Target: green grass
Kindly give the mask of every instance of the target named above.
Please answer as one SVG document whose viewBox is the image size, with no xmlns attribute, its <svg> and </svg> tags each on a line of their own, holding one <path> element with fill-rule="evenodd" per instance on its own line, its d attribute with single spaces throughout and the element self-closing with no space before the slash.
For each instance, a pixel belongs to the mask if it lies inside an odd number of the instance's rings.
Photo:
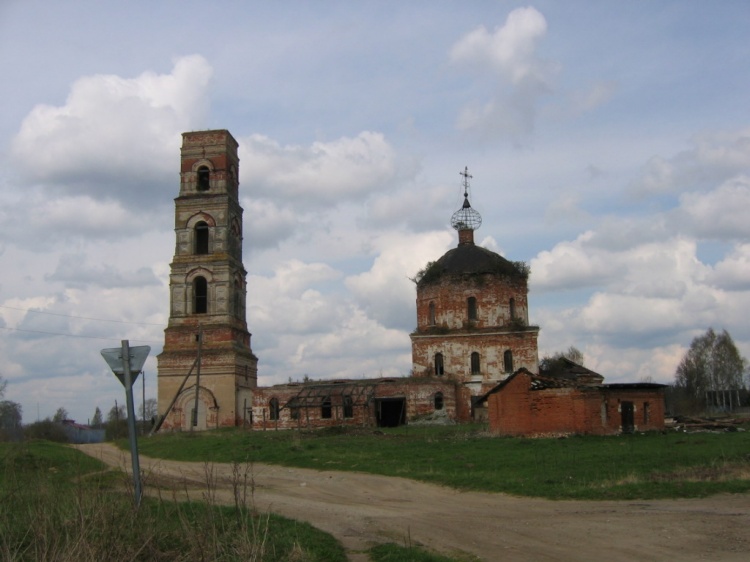
<svg viewBox="0 0 750 562">
<path fill-rule="evenodd" d="M 706 496 L 721 493 L 745 493 L 750 491 L 750 431 L 690 434 L 674 432 L 611 436 L 584 436 L 555 439 L 502 438 L 489 435 L 481 426 L 464 425 L 447 427 L 404 427 L 386 430 L 359 429 L 350 431 L 338 428 L 308 432 L 222 430 L 209 432 L 165 434 L 139 441 L 141 455 L 178 460 L 221 462 L 260 462 L 308 468 L 356 471 L 410 478 L 466 490 L 488 491 L 556 499 L 638 499 Z"/>
<path fill-rule="evenodd" d="M 132 493 L 124 493 L 123 485 L 129 481 L 121 474 L 108 470 L 98 461 L 66 446 L 47 442 L 33 442 L 25 444 L 0 444 L 0 560 L 56 560 L 99 561 L 141 560 L 145 561 L 244 560 L 315 562 L 346 561 L 346 555 L 341 545 L 331 536 L 307 524 L 272 515 L 256 513 L 252 506 L 241 503 L 232 507 L 213 505 L 210 501 L 181 503 L 145 497 L 139 510 L 132 505 Z"/>
</svg>

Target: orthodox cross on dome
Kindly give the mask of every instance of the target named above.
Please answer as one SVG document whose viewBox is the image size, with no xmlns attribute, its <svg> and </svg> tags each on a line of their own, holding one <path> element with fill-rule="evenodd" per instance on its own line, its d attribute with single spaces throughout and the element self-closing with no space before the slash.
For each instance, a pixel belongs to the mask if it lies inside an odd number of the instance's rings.
<svg viewBox="0 0 750 562">
<path fill-rule="evenodd" d="M 480 227 L 482 222 L 481 215 L 471 207 L 468 197 L 469 181 L 473 176 L 468 173 L 468 167 L 465 167 L 465 171 L 459 172 L 463 179 L 462 185 L 464 189 L 464 201 L 462 207 L 452 215 L 451 220 L 452 227 L 459 232 L 467 230 L 473 231 Z"/>
</svg>

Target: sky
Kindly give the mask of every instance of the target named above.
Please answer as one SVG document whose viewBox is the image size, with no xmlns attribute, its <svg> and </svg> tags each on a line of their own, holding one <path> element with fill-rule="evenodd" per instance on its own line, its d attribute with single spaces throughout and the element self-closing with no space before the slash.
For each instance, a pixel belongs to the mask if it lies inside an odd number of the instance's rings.
<svg viewBox="0 0 750 562">
<path fill-rule="evenodd" d="M 409 334 L 416 326 L 414 273 L 458 243 L 449 219 L 462 203 L 461 170 L 470 169 L 472 206 L 484 217 L 475 242 L 513 260 L 530 264 L 530 322 L 540 326 L 539 357 L 575 346 L 606 382 L 669 381 L 692 339 L 710 328 L 728 330 L 743 355 L 750 356 L 750 105 L 750 10 L 744 0 L 716 2 L 677 0 L 507 2 L 503 1 L 190 1 L 1 0 L 0 5 L 0 303 L 0 375 L 8 383 L 5 398 L 22 404 L 24 424 L 52 416 L 60 406 L 81 423 L 125 400 L 123 389 L 100 355 L 100 349 L 129 344 L 152 346 L 136 401 L 157 396 L 156 363 L 168 317 L 168 273 L 174 250 L 174 199 L 178 193 L 181 132 L 227 128 L 240 144 L 240 197 L 244 212 L 244 265 L 248 272 L 247 320 L 262 386 L 294 380 L 408 375 L 412 364 Z"/>
</svg>

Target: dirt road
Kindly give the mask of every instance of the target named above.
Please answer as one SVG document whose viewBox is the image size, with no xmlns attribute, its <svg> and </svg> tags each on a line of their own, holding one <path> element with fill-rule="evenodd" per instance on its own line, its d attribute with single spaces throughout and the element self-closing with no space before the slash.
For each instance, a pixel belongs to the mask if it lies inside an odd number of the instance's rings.
<svg viewBox="0 0 750 562">
<path fill-rule="evenodd" d="M 368 561 L 363 551 L 373 544 L 388 541 L 404 544 L 424 545 L 447 554 L 459 552 L 472 554 L 486 561 L 564 561 L 568 560 L 649 561 L 680 560 L 746 561 L 750 559 L 750 495 L 721 496 L 696 500 L 612 502 L 553 501 L 513 497 L 500 494 L 462 492 L 410 480 L 357 473 L 309 470 L 257 464 L 251 467 L 255 484 L 254 503 L 256 508 L 307 522 L 334 535 L 345 547 L 352 562 Z M 205 488 L 207 466 L 203 463 L 176 462 L 141 457 L 140 466 L 146 477 L 145 491 L 149 491 L 148 481 L 173 482 L 175 489 L 187 491 L 199 500 Z M 77 446 L 83 451 L 113 466 L 130 470 L 129 455 L 109 444 Z M 217 486 L 217 501 L 233 504 L 231 465 L 215 464 L 210 467 Z"/>
</svg>

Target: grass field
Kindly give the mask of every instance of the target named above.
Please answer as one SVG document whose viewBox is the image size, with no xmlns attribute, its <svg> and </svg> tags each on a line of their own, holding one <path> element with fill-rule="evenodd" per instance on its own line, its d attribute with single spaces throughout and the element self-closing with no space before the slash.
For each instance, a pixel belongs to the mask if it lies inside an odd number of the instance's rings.
<svg viewBox="0 0 750 562">
<path fill-rule="evenodd" d="M 273 515 L 255 513 L 251 504 L 228 507 L 212 505 L 210 501 L 182 503 L 145 498 L 139 510 L 134 509 L 131 495 L 123 489 L 128 480 L 120 473 L 109 471 L 98 461 L 64 445 L 46 442 L 32 442 L 27 444 L 0 443 L 0 559 L 11 561 L 20 560 L 103 561 L 186 561 L 205 560 L 335 562 L 347 560 L 343 547 L 331 536 L 307 524 Z"/>
<path fill-rule="evenodd" d="M 491 437 L 481 426 L 464 425 L 445 427 L 404 427 L 385 430 L 336 428 L 309 432 L 287 431 L 247 431 L 231 429 L 208 432 L 167 434 L 139 440 L 141 455 L 178 460 L 222 462 L 260 462 L 308 468 L 356 471 L 410 478 L 468 490 L 478 490 L 557 499 L 633 499 L 697 497 L 721 493 L 745 493 L 750 491 L 750 431 L 715 433 L 654 433 L 601 437 L 595 436 L 536 439 Z"/>
</svg>

